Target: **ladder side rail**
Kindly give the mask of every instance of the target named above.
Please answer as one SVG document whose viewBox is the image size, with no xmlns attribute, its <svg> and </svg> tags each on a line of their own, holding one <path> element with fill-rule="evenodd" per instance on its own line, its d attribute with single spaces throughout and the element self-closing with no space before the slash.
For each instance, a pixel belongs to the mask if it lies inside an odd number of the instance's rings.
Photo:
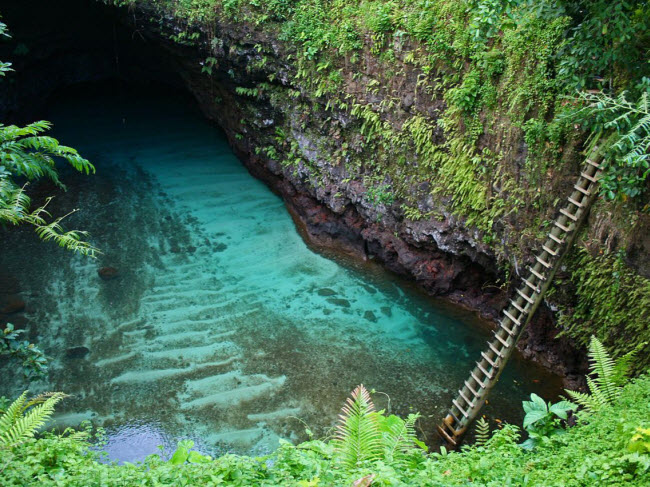
<svg viewBox="0 0 650 487">
<path fill-rule="evenodd" d="M 503 318 L 494 334 L 504 332 L 506 336 L 498 335 L 508 343 L 507 348 L 495 337 L 485 353 L 499 365 L 494 369 L 485 358 L 481 359 L 473 369 L 468 381 L 480 395 L 477 397 L 466 384 L 461 388 L 459 396 L 454 402 L 462 401 L 468 407 L 462 411 L 454 404 L 439 430 L 444 432 L 443 437 L 451 437 L 444 429 L 445 424 L 449 429 L 454 441 L 450 446 L 456 446 L 471 423 L 479 413 L 491 390 L 496 384 L 525 329 L 544 298 L 544 294 L 549 288 L 562 260 L 571 248 L 580 230 L 597 195 L 597 180 L 601 169 L 589 161 L 587 167 L 583 171 L 568 202 L 577 207 L 572 219 L 565 214 L 569 211 L 564 208 L 555 220 L 560 225 L 553 225 L 550 231 L 556 239 L 549 236 L 543 246 L 534 265 L 524 281 L 516 298 L 517 307 L 511 304 L 505 309 L 510 314 L 524 319 L 518 324 L 507 316 Z M 533 283 L 539 279 L 538 290 L 532 293 L 533 303 L 525 299 L 522 293 L 528 296 L 527 290 L 531 289 L 524 282 Z M 482 362 L 485 369 L 492 369 L 493 377 L 486 377 L 483 385 L 474 378 L 486 376 L 479 366 Z M 504 329 L 504 325 L 513 330 L 519 328 L 514 338 Z M 463 395 L 475 398 L 472 404 L 468 404 Z M 492 347 L 502 351 L 502 355 L 495 353 Z M 544 271 L 548 272 L 543 279 L 538 278 Z M 552 263 L 550 267 L 543 266 L 542 262 Z M 521 311 L 518 307 L 523 307 L 525 313 Z M 458 419 L 453 425 L 453 417 Z M 560 239 L 564 243 L 557 243 Z M 567 232 L 562 228 L 571 230 Z"/>
</svg>

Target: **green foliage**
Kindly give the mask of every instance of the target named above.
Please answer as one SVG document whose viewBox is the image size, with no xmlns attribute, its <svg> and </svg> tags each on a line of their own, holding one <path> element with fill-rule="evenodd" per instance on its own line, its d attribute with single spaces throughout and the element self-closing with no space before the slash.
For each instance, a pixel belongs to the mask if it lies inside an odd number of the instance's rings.
<svg viewBox="0 0 650 487">
<path fill-rule="evenodd" d="M 568 261 L 571 281 L 576 285 L 577 304 L 574 309 L 565 309 L 561 315 L 559 324 L 565 334 L 575 339 L 584 346 L 590 345 L 591 335 L 595 335 L 611 350 L 613 355 L 620 357 L 632 350 L 641 347 L 634 364 L 634 372 L 644 372 L 650 364 L 650 329 L 647 325 L 650 321 L 650 280 L 633 273 L 625 264 L 622 254 L 603 253 L 594 258 L 586 248 L 580 248 Z"/>
<path fill-rule="evenodd" d="M 30 438 L 11 450 L 0 448 L 3 486 L 55 486 L 77 487 L 149 485 L 316 486 L 346 486 L 366 478 L 364 485 L 391 486 L 535 485 L 561 485 L 590 487 L 594 485 L 647 485 L 650 481 L 650 413 L 650 377 L 645 376 L 626 386 L 613 404 L 607 406 L 564 434 L 554 436 L 531 451 L 520 447 L 518 429 L 510 424 L 495 432 L 483 446 L 450 453 L 445 450 L 427 455 L 420 453 L 418 462 L 395 463 L 387 460 L 378 461 L 364 467 L 345 468 L 336 457 L 336 443 L 313 440 L 295 446 L 283 441 L 273 454 L 260 458 L 226 455 L 204 463 L 190 463 L 190 442 L 178 445 L 188 453 L 184 462 L 166 462 L 156 455 L 150 456 L 144 463 L 119 465 L 100 463 L 88 440 L 81 435 L 60 435 L 46 434 L 40 439 Z"/>
<path fill-rule="evenodd" d="M 95 171 L 93 165 L 78 154 L 76 150 L 60 144 L 56 139 L 42 134 L 52 127 L 48 121 L 37 121 L 22 127 L 0 124 L 0 225 L 5 224 L 15 225 L 29 224 L 34 226 L 39 237 L 44 240 L 53 240 L 62 247 L 93 258 L 99 250 L 81 239 L 87 234 L 81 231 L 65 231 L 60 224 L 68 215 L 54 219 L 48 223 L 45 218 L 52 218 L 46 209 L 51 198 L 46 199 L 45 204 L 31 211 L 30 207 L 31 201 L 25 191 L 27 184 L 20 186 L 15 182 L 16 178 L 31 181 L 45 177 L 49 179 L 61 188 L 66 189 L 57 176 L 56 159 L 64 160 L 78 171 L 88 174 Z M 0 63 L 0 76 L 4 76 L 10 65 L 6 63 Z M 0 23 L 0 36 L 5 35 L 6 28 L 5 24 Z"/>
<path fill-rule="evenodd" d="M 645 76 L 650 76 L 650 67 L 647 62 L 647 47 L 650 40 L 650 5 L 645 0 L 618 1 L 597 0 L 551 1 L 544 2 L 566 11 L 574 20 L 568 40 L 560 54 L 558 73 L 563 82 L 576 89 L 593 88 L 611 88 L 617 84 L 623 85 L 638 81 Z"/>
<path fill-rule="evenodd" d="M 47 361 L 43 352 L 33 344 L 25 340 L 21 340 L 20 336 L 25 330 L 15 330 L 12 324 L 8 323 L 0 335 L 0 357 L 7 356 L 11 359 L 16 359 L 21 361 L 23 375 L 28 379 L 43 377 L 47 375 Z"/>
<path fill-rule="evenodd" d="M 604 93 L 580 93 L 579 102 L 586 104 L 582 109 L 572 113 L 572 117 L 591 132 L 591 145 L 602 143 L 601 138 L 607 137 L 604 149 L 605 154 L 604 173 L 600 181 L 601 193 L 609 199 L 635 197 L 643 193 L 646 188 L 646 181 L 650 175 L 650 79 L 646 79 L 645 88 L 636 102 L 628 101 L 626 91 L 614 98 Z"/>
<path fill-rule="evenodd" d="M 421 450 L 425 448 L 424 444 L 417 439 L 414 427 L 419 415 L 411 414 L 405 420 L 393 415 L 385 416 L 382 411 L 376 412 L 370 395 L 362 384 L 354 390 L 344 406 L 341 413 L 334 442 L 335 448 L 335 461 L 347 469 L 351 470 L 375 464 L 380 461 L 402 466 L 417 460 Z"/>
<path fill-rule="evenodd" d="M 11 67 L 11 63 L 4 62 L 0 61 L 0 77 L 6 76 L 6 73 L 12 71 Z M 8 38 L 12 37 L 7 33 L 7 27 L 5 23 L 0 22 L 0 39 L 4 37 L 4 38 Z"/>
<path fill-rule="evenodd" d="M 3 413 L 0 417 L 0 449 L 11 448 L 16 447 L 30 438 L 34 437 L 35 433 L 43 426 L 51 416 L 57 403 L 66 397 L 64 393 L 48 393 L 40 395 L 28 401 L 27 398 L 27 390 L 22 395 L 11 404 Z"/>
<path fill-rule="evenodd" d="M 347 399 L 347 404 L 343 407 L 337 431 L 337 443 L 336 452 L 342 464 L 347 468 L 351 468 L 376 461 L 380 458 L 382 447 L 378 421 L 378 417 L 368 391 L 361 384 L 352 393 L 351 397 Z"/>
<path fill-rule="evenodd" d="M 168 461 L 169 465 L 181 465 L 187 463 L 208 463 L 213 459 L 209 456 L 203 455 L 192 449 L 195 443 L 191 440 L 183 440 L 178 442 L 177 448 Z"/>
<path fill-rule="evenodd" d="M 391 190 L 390 185 L 386 184 L 384 185 L 376 186 L 372 186 L 367 189 L 366 195 L 369 201 L 375 206 L 383 205 L 388 206 L 392 205 L 394 201 L 395 197 Z"/>
<path fill-rule="evenodd" d="M 631 357 L 637 350 L 632 350 L 617 361 L 613 359 L 604 346 L 596 337 L 592 335 L 589 347 L 590 375 L 586 378 L 590 394 L 566 390 L 567 394 L 588 412 L 595 412 L 614 402 L 621 392 L 621 388 L 625 383 Z"/>
<path fill-rule="evenodd" d="M 475 445 L 478 447 L 485 446 L 487 442 L 490 438 L 490 429 L 489 422 L 484 418 L 486 417 L 482 417 L 476 422 L 475 431 L 476 436 Z"/>
<path fill-rule="evenodd" d="M 547 403 L 538 395 L 533 393 L 530 397 L 531 401 L 523 401 L 523 407 L 526 414 L 524 418 L 523 427 L 529 434 L 529 439 L 522 444 L 523 448 L 531 449 L 542 442 L 546 442 L 555 435 L 564 434 L 565 430 L 561 427 L 560 420 L 568 420 L 568 411 L 575 411 L 578 407 L 577 405 L 568 401 L 561 401 L 555 404 Z"/>
</svg>

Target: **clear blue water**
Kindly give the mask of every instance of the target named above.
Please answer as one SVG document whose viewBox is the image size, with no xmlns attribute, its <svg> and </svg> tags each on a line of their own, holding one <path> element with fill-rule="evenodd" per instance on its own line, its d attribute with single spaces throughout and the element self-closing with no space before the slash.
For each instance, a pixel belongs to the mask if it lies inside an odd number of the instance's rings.
<svg viewBox="0 0 650 487">
<path fill-rule="evenodd" d="M 429 442 L 435 443 L 434 423 L 441 418 L 488 336 L 487 328 L 470 314 L 430 298 L 371 263 L 354 263 L 337 256 L 322 256 L 304 244 L 280 198 L 249 174 L 233 154 L 220 131 L 202 119 L 184 95 L 151 89 L 114 91 L 114 86 L 64 93 L 53 104 L 49 116 L 61 141 L 77 148 L 97 166 L 97 174 L 89 177 L 65 172 L 70 191 L 55 198 L 57 212 L 81 208 L 66 224 L 91 230 L 91 240 L 105 253 L 96 261 L 78 257 L 37 241 L 29 231 L 2 233 L 7 249 L 0 257 L 2 272 L 28 306 L 12 320 L 24 323 L 52 360 L 50 380 L 32 384 L 32 390 L 61 390 L 71 394 L 56 419 L 59 427 L 88 419 L 107 428 L 109 458 L 125 461 L 140 460 L 163 444 L 169 451 L 179 438 L 194 438 L 202 451 L 217 454 L 225 451 L 263 453 L 277 448 L 278 439 L 305 440 L 305 424 L 319 437 L 327 435 L 347 394 L 360 382 L 385 394 L 375 394 L 377 404 L 401 415 L 417 409 L 423 414 L 420 429 Z M 532 366 L 514 359 L 485 410 L 490 417 L 520 422 L 520 400 L 533 389 L 554 390 L 558 381 Z M 112 266 L 120 273 L 112 280 L 99 279 L 98 268 Z M 15 394 L 23 384 L 4 384 L 1 392 Z M 36 189 L 45 194 L 55 190 L 47 185 Z M 72 347 L 87 347 L 88 353 L 75 352 Z"/>
</svg>

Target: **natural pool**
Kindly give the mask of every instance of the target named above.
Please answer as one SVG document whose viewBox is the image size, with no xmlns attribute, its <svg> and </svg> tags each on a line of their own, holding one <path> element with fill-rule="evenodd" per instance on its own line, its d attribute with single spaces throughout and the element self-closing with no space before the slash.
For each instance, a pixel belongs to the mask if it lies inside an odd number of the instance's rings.
<svg viewBox="0 0 650 487">
<path fill-rule="evenodd" d="M 97 261 L 79 257 L 38 241 L 29 230 L 3 232 L 0 260 L 0 297 L 17 295 L 27 303 L 25 313 L 3 317 L 28 327 L 31 337 L 52 359 L 50 380 L 32 384 L 31 390 L 62 390 L 72 395 L 59 410 L 58 425 L 75 424 L 86 418 L 107 428 L 109 457 L 125 461 L 138 461 L 161 445 L 172 448 L 178 438 L 193 438 L 201 451 L 217 454 L 226 451 L 261 453 L 275 449 L 279 438 L 304 441 L 306 425 L 319 437 L 327 435 L 347 394 L 360 382 L 385 394 L 375 394 L 377 405 L 399 414 L 422 412 L 421 431 L 429 443 L 436 443 L 434 425 L 445 413 L 454 394 L 484 346 L 489 332 L 473 315 L 422 295 L 416 289 L 373 264 L 349 262 L 337 256 L 321 256 L 304 244 L 281 200 L 247 172 L 232 153 L 220 131 L 202 119 L 191 102 L 179 93 L 155 89 L 127 89 L 114 84 L 62 93 L 52 105 L 48 118 L 55 123 L 55 135 L 64 143 L 76 147 L 97 166 L 97 174 L 90 177 L 64 172 L 69 191 L 55 199 L 57 213 L 80 207 L 66 225 L 90 230 L 93 242 L 104 252 Z M 515 358 L 509 365 L 484 412 L 491 418 L 521 422 L 521 400 L 532 390 L 557 393 L 558 380 Z M 0 394 L 17 395 L 25 385 L 18 380 L 3 382 Z M 104 281 L 97 272 L 106 265 L 117 269 L 117 277 Z M 40 184 L 38 191 L 49 195 L 56 189 Z"/>
</svg>

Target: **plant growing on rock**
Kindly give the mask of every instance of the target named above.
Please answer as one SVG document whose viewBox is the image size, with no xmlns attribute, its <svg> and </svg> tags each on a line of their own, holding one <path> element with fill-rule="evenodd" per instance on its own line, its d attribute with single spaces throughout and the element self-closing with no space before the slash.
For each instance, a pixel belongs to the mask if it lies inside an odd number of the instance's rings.
<svg viewBox="0 0 650 487">
<path fill-rule="evenodd" d="M 604 346 L 596 337 L 592 335 L 589 347 L 590 375 L 586 378 L 590 394 L 567 390 L 568 395 L 588 412 L 593 413 L 612 403 L 621 393 L 623 385 L 627 382 L 626 375 L 629 369 L 631 360 L 637 349 L 633 350 L 616 361 L 611 356 Z"/>
</svg>

